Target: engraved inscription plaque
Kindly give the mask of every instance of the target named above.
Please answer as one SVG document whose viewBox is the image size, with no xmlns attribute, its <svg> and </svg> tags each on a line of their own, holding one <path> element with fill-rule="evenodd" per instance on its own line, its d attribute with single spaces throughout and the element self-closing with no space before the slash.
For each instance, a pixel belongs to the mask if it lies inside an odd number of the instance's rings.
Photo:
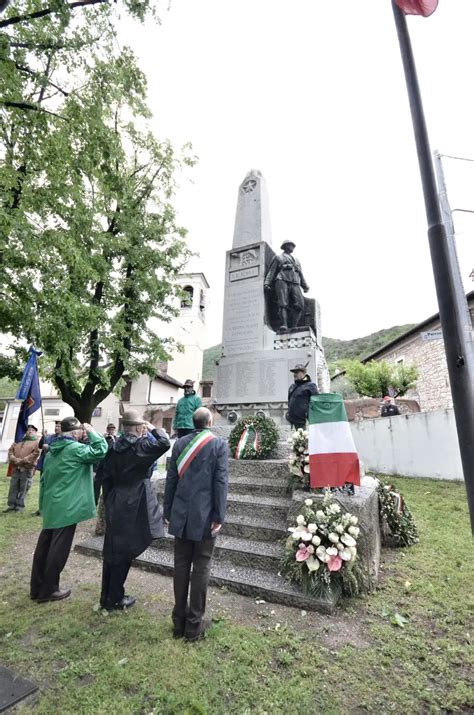
<svg viewBox="0 0 474 715">
<path fill-rule="evenodd" d="M 230 272 L 229 275 L 229 280 L 232 282 L 258 276 L 259 274 L 259 266 L 255 266 L 253 267 L 244 269 Z"/>
</svg>

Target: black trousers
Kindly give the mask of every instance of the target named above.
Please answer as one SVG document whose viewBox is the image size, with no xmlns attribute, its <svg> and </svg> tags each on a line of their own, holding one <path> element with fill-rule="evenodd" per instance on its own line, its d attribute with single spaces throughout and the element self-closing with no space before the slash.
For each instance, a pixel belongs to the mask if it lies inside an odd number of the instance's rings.
<svg viewBox="0 0 474 715">
<path fill-rule="evenodd" d="M 32 567 L 30 593 L 31 599 L 47 598 L 59 589 L 60 575 L 66 564 L 71 548 L 76 528 L 76 523 L 65 527 L 54 529 L 43 529 L 40 533 L 34 554 Z"/>
<path fill-rule="evenodd" d="M 100 601 L 100 605 L 104 608 L 111 608 L 121 600 L 125 596 L 124 585 L 127 578 L 132 561 L 130 560 L 115 564 L 108 562 L 104 559 L 102 574 L 102 587 Z"/>
<path fill-rule="evenodd" d="M 211 561 L 216 539 L 209 538 L 198 542 L 175 537 L 174 554 L 174 586 L 175 604 L 172 615 L 173 622 L 175 631 L 183 633 L 186 637 L 193 637 L 199 634 L 205 610 L 207 590 L 210 574 Z"/>
</svg>

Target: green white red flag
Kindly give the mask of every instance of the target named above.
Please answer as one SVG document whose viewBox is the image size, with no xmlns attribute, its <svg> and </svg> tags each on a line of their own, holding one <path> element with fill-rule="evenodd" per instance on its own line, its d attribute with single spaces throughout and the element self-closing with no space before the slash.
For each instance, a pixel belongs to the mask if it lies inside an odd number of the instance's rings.
<svg viewBox="0 0 474 715">
<path fill-rule="evenodd" d="M 406 14 L 417 15 L 422 15 L 423 17 L 427 17 L 435 11 L 438 5 L 438 0 L 394 0 L 396 5 Z"/>
<path fill-rule="evenodd" d="M 335 393 L 324 393 L 312 397 L 310 401 L 309 412 L 308 443 L 311 488 L 334 487 L 340 487 L 347 483 L 360 485 L 360 469 L 359 460 L 351 430 L 349 424 L 342 396 Z"/>
</svg>

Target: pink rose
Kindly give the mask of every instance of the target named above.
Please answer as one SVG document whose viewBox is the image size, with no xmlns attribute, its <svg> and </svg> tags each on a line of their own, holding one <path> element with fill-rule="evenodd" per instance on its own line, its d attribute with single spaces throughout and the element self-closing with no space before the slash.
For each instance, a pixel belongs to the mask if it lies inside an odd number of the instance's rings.
<svg viewBox="0 0 474 715">
<path fill-rule="evenodd" d="M 340 570 L 343 562 L 340 556 L 338 555 L 336 556 L 331 556 L 327 564 L 328 570 L 332 572 L 332 571 L 336 571 Z"/>
<path fill-rule="evenodd" d="M 310 551 L 307 546 L 303 545 L 300 545 L 295 557 L 297 561 L 302 562 L 307 560 L 311 554 Z"/>
</svg>

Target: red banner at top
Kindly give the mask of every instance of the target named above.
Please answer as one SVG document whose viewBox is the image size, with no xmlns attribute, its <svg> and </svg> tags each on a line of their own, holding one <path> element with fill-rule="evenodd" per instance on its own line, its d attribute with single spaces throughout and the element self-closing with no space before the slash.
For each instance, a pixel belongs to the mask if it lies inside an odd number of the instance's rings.
<svg viewBox="0 0 474 715">
<path fill-rule="evenodd" d="M 427 17 L 435 11 L 438 5 L 438 0 L 395 0 L 396 5 L 406 14 L 418 15 L 422 15 L 423 17 Z"/>
</svg>

